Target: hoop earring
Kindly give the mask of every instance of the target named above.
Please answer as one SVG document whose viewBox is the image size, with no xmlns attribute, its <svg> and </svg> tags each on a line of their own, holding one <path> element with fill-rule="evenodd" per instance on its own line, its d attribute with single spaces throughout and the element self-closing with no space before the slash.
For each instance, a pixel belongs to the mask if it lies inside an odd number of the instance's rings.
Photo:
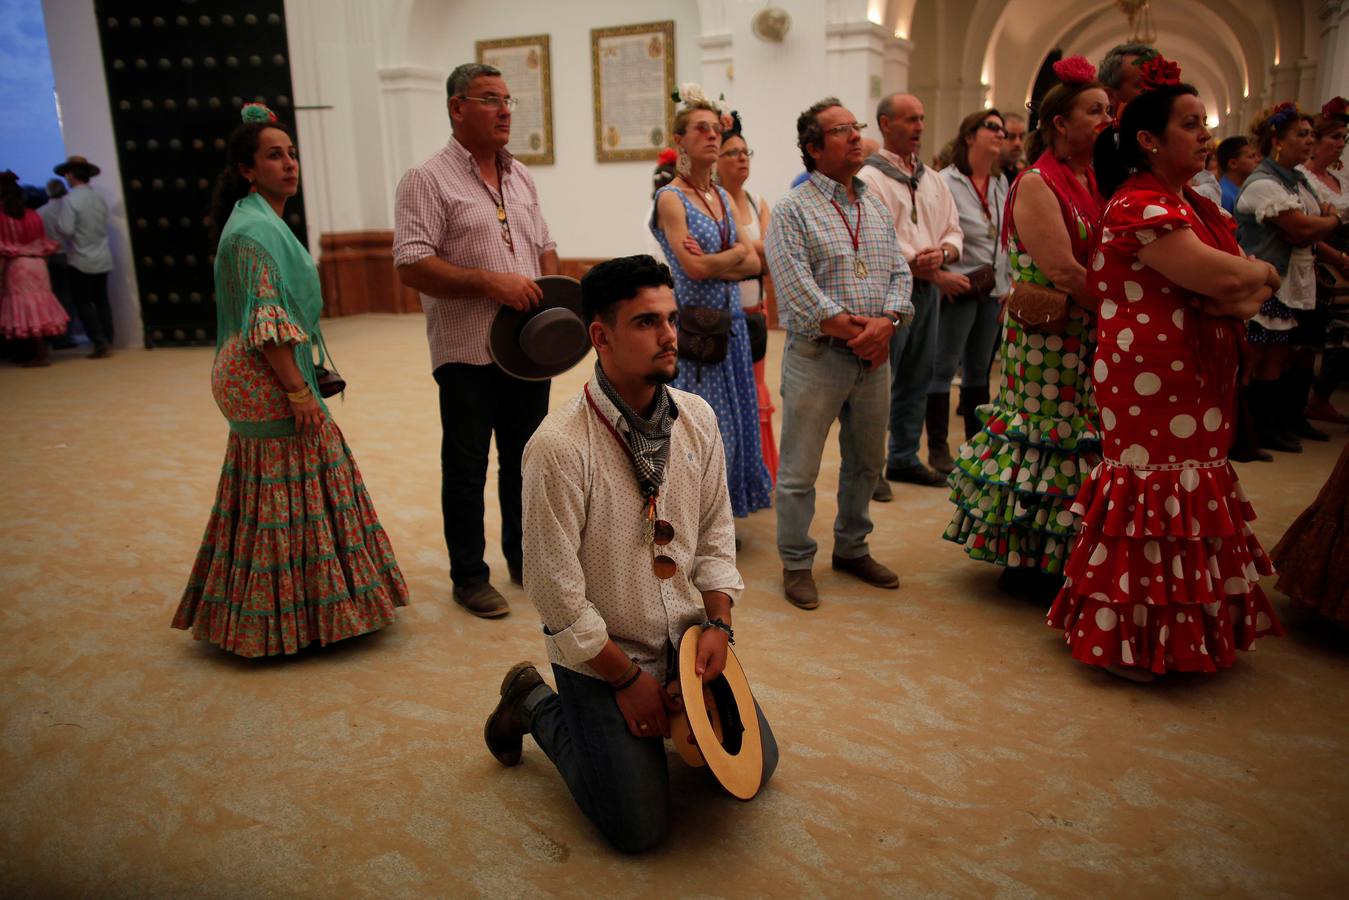
<svg viewBox="0 0 1349 900">
<path fill-rule="evenodd" d="M 677 150 L 676 170 L 678 174 L 687 177 L 691 172 L 691 161 L 685 149 L 681 146 Z"/>
</svg>

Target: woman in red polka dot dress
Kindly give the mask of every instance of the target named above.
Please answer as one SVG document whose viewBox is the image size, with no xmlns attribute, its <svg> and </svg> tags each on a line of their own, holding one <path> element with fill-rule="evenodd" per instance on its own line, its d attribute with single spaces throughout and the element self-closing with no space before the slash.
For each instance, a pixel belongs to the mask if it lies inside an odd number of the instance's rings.
<svg viewBox="0 0 1349 900">
<path fill-rule="evenodd" d="M 1098 143 L 1095 172 L 1109 202 L 1089 266 L 1088 285 L 1100 302 L 1098 346 L 1092 374 L 1102 425 L 1104 458 L 1079 491 L 1074 510 L 1084 520 L 1067 565 L 1065 583 L 1048 615 L 1051 626 L 1062 629 L 1074 658 L 1141 682 L 1168 671 L 1213 671 L 1233 664 L 1236 649 L 1250 649 L 1257 636 L 1283 633 L 1258 580 L 1273 568 L 1248 525 L 1255 515 L 1226 456 L 1232 437 L 1232 408 L 1242 324 L 1279 285 L 1270 265 L 1244 258 L 1235 240 L 1233 222 L 1216 206 L 1186 185 L 1202 168 L 1211 137 L 1205 127 L 1205 109 L 1193 88 L 1179 83 L 1177 67 L 1158 56 L 1144 65 L 1148 91 L 1127 106 L 1117 133 L 1107 132 Z"/>
</svg>

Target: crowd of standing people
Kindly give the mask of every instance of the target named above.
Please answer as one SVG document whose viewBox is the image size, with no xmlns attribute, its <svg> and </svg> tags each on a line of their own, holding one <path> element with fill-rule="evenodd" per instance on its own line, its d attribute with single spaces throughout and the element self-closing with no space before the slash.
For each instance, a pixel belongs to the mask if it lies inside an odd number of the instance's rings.
<svg viewBox="0 0 1349 900">
<path fill-rule="evenodd" d="M 1322 549 L 1321 575 L 1279 582 L 1295 599 L 1346 620 L 1346 563 L 1327 554 L 1346 534 L 1349 451 L 1290 542 L 1267 554 L 1249 527 L 1255 515 L 1230 462 L 1248 407 L 1260 447 L 1288 453 L 1328 436 L 1309 420 L 1349 425 L 1329 401 L 1346 369 L 1349 191 L 1338 168 L 1349 114 L 1339 97 L 1312 116 L 1285 102 L 1259 115 L 1248 137 L 1212 146 L 1203 98 L 1152 48 L 1126 43 L 1096 67 L 1076 56 L 1054 65 L 1059 80 L 1025 117 L 984 108 L 964 117 L 938 168 L 923 164 L 924 105 L 909 93 L 883 97 L 874 113 L 881 141 L 864 140 L 867 125 L 834 97 L 810 105 L 795 123 L 804 175 L 774 207 L 746 189 L 752 153 L 738 114 L 685 84 L 644 227 L 653 253 L 602 262 L 582 279 L 578 315 L 598 358 L 592 378 L 550 415 L 548 381 L 512 377 L 488 353 L 490 327 L 503 306 L 529 315 L 546 302 L 539 278 L 558 274 L 559 258 L 528 169 L 507 151 L 514 100 L 499 70 L 478 63 L 457 67 L 446 82 L 450 137 L 442 151 L 406 173 L 396 190 L 394 259 L 401 281 L 421 294 L 441 419 L 441 500 L 453 601 L 483 619 L 510 612 L 485 560 L 484 495 L 490 445 L 496 443 L 503 557 L 540 613 L 556 689 L 527 661 L 508 669 L 483 737 L 503 765 L 518 765 L 526 733 L 547 752 L 581 808 L 618 848 L 641 851 L 663 840 L 670 806 L 663 743 L 681 703 L 665 691 L 683 630 L 698 626 L 696 672 L 710 685 L 727 666 L 733 608 L 745 587 L 736 565 L 735 520 L 774 506 L 785 599 L 803 610 L 821 606 L 810 531 L 827 439 L 837 423 L 840 463 L 830 565 L 878 589 L 898 589 L 900 576 L 870 553 L 871 503 L 894 501 L 891 481 L 948 489 L 955 510 L 942 536 L 1001 569 L 1000 588 L 1042 603 L 1076 659 L 1139 682 L 1173 671 L 1216 671 L 1281 625 L 1259 583 L 1277 561 Z M 173 624 L 245 657 L 285 653 L 381 629 L 408 600 L 407 587 L 350 450 L 323 400 L 333 392 L 315 264 L 281 219 L 300 177 L 293 135 L 265 106 L 247 105 L 216 187 L 218 345 L 211 390 L 230 427 L 224 466 L 203 542 Z M 780 459 L 763 368 L 769 278 L 783 328 Z M 53 251 L 36 215 L 10 213 L 1 236 L 10 268 Z M 65 324 L 44 297 L 11 314 L 8 288 L 0 324 L 33 339 Z M 86 257 L 75 281 L 96 311 L 100 265 Z M 770 727 L 757 708 L 766 782 L 778 758 Z M 112 324 L 92 316 L 96 350 L 107 346 Z M 948 435 L 958 378 L 959 447 Z M 16 284 L 46 271 L 25 263 Z"/>
</svg>

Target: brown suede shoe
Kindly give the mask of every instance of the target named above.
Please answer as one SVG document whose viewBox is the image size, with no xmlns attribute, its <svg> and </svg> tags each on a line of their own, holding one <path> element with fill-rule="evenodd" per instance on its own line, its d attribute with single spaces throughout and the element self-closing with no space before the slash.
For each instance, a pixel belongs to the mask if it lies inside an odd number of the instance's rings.
<svg viewBox="0 0 1349 900">
<path fill-rule="evenodd" d="M 818 592 L 810 569 L 788 570 L 784 569 L 783 575 L 786 598 L 798 608 L 806 610 L 815 609 L 819 604 Z"/>
<path fill-rule="evenodd" d="M 897 589 L 899 585 L 899 578 L 895 573 L 876 561 L 869 555 L 851 559 L 844 559 L 834 555 L 832 559 L 832 566 L 835 570 L 847 573 L 855 576 L 871 585 L 886 589 Z"/>
<path fill-rule="evenodd" d="M 533 689 L 544 682 L 534 665 L 527 660 L 512 666 L 501 683 L 501 699 L 484 725 L 484 736 L 488 749 L 497 760 L 506 766 L 517 766 L 521 760 L 523 735 L 528 732 L 523 710 L 523 703 Z"/>
<path fill-rule="evenodd" d="M 506 599 L 487 581 L 483 581 L 463 586 L 455 585 L 453 589 L 453 598 L 456 603 L 474 615 L 484 618 L 493 618 L 505 616 L 510 612 Z"/>
</svg>

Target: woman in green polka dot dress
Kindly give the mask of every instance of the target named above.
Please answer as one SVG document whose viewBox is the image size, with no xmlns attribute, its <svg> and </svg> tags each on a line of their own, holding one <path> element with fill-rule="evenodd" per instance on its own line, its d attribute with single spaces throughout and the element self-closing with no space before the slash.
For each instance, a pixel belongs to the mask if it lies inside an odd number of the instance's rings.
<svg viewBox="0 0 1349 900">
<path fill-rule="evenodd" d="M 962 446 L 948 481 L 957 510 L 943 536 L 964 546 L 969 557 L 1006 567 L 999 584 L 1005 589 L 1050 600 L 1056 591 L 1078 521 L 1070 509 L 1081 483 L 1100 458 L 1089 370 L 1094 343 L 1095 315 L 1085 288 L 1087 256 L 1103 206 L 1090 165 L 1095 135 L 1109 122 L 1106 95 L 1089 63 L 1076 56 L 1054 66 L 1062 82 L 1046 94 L 1040 109 L 1041 125 L 1027 146 L 1036 162 L 1016 179 L 1009 196 L 1003 236 L 1008 244 L 1013 282 L 1030 282 L 1067 291 L 1071 296 L 1069 324 L 1055 333 L 1028 328 L 1008 318 L 1001 355 L 1002 382 L 995 403 L 977 410 L 984 428 Z"/>
</svg>

